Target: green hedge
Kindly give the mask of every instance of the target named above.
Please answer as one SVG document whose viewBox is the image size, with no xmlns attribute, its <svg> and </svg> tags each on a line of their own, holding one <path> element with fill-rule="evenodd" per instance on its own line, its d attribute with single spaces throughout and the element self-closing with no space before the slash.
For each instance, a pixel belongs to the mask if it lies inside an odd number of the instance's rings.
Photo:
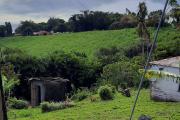
<svg viewBox="0 0 180 120">
<path fill-rule="evenodd" d="M 66 102 L 45 102 L 41 103 L 41 108 L 42 112 L 48 112 L 52 111 L 59 110 L 71 107 L 75 106 L 75 103 L 73 102 L 68 102 L 64 101 Z"/>
<path fill-rule="evenodd" d="M 24 100 L 19 100 L 15 98 L 10 98 L 8 101 L 8 105 L 10 108 L 17 109 L 24 109 L 28 108 L 28 102 Z"/>
</svg>

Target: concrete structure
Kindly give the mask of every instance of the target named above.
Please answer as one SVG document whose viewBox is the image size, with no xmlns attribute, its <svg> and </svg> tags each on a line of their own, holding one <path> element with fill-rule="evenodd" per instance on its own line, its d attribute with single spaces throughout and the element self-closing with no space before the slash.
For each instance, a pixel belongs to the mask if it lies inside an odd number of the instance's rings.
<svg viewBox="0 0 180 120">
<path fill-rule="evenodd" d="M 151 97 L 153 100 L 162 101 L 180 101 L 180 82 L 179 78 L 180 74 L 180 56 L 176 57 L 151 62 L 151 66 L 150 70 L 160 71 L 159 72 L 161 76 L 161 73 L 165 73 L 167 75 L 162 75 L 161 77 L 157 77 L 151 78 Z"/>
<path fill-rule="evenodd" d="M 70 91 L 71 87 L 69 80 L 60 78 L 60 77 L 53 78 L 51 77 L 41 77 L 39 78 L 33 78 L 29 79 L 29 81 L 31 85 L 31 104 L 32 106 L 36 106 L 40 105 L 41 102 L 46 101 L 57 101 L 57 102 L 65 100 L 66 96 L 66 94 Z"/>
</svg>

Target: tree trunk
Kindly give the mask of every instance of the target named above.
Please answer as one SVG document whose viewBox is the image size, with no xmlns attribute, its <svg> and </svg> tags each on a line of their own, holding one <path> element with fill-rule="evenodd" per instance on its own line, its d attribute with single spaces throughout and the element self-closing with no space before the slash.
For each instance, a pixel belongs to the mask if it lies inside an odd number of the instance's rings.
<svg viewBox="0 0 180 120">
<path fill-rule="evenodd" d="M 5 102 L 4 95 L 2 82 L 1 69 L 1 64 L 0 67 L 0 120 L 7 120 L 8 119 L 7 116 L 6 103 Z"/>
</svg>

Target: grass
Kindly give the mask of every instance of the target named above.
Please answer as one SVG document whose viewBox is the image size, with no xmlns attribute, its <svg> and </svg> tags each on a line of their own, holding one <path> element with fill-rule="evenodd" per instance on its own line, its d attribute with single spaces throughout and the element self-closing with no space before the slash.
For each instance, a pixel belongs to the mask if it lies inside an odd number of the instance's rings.
<svg viewBox="0 0 180 120">
<path fill-rule="evenodd" d="M 33 55 L 38 56 L 42 56 L 46 55 L 51 52 L 57 50 L 63 50 L 67 52 L 75 51 L 78 52 L 83 52 L 92 57 L 94 53 L 98 48 L 112 46 L 126 46 L 130 43 L 132 44 L 137 41 L 137 36 L 134 29 L 123 29 L 125 30 L 115 31 L 94 31 L 90 32 L 70 33 L 66 33 L 57 35 L 41 36 L 36 36 L 24 37 L 20 36 L 14 37 L 4 38 L 0 38 L 0 44 L 8 47 L 17 48 L 24 50 L 30 54 Z M 131 34 L 131 36 L 128 35 Z"/>
<path fill-rule="evenodd" d="M 41 57 L 46 55 L 50 53 L 51 52 L 58 50 L 62 50 L 66 52 L 70 52 L 73 51 L 86 53 L 91 59 L 99 48 L 106 47 L 115 46 L 127 48 L 133 45 L 139 41 L 136 31 L 136 29 L 132 28 L 133 29 L 128 29 L 104 31 L 93 31 L 89 32 L 71 33 L 66 33 L 57 35 L 41 36 L 33 36 L 27 37 L 19 36 L 3 38 L 0 38 L 0 46 L 4 46 L 12 48 L 18 48 L 25 51 L 30 54 L 32 55 Z M 164 28 L 162 29 L 161 29 L 159 37 L 158 36 L 159 43 L 166 42 L 167 42 L 168 45 L 168 41 L 172 40 L 174 36 L 178 36 L 179 31 L 171 28 Z M 152 37 L 155 29 L 151 29 Z"/>
<path fill-rule="evenodd" d="M 10 120 L 15 120 L 15 116 L 16 116 L 16 120 L 129 120 L 129 117 L 132 105 L 134 100 L 135 95 L 133 92 L 133 97 L 129 98 L 127 98 L 121 95 L 122 94 L 117 94 L 114 100 L 110 101 L 102 101 L 98 100 L 97 102 L 90 102 L 89 98 L 82 101 L 77 103 L 75 107 L 57 111 L 46 113 L 42 113 L 40 109 L 41 108 L 30 108 L 27 110 L 10 110 L 9 112 L 9 116 Z M 180 120 L 180 103 L 176 103 L 170 102 L 167 103 L 163 102 L 155 102 L 151 100 L 150 99 L 149 94 L 149 90 L 143 90 L 142 92 L 136 108 L 134 116 L 136 118 L 133 120 L 137 120 L 138 117 L 142 114 L 148 115 L 152 117 L 153 119 L 154 120 Z"/>
</svg>

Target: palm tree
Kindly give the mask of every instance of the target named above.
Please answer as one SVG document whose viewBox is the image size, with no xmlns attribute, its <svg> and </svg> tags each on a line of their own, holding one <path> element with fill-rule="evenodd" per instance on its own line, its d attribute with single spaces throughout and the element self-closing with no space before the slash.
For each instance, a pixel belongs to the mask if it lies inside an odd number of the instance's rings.
<svg viewBox="0 0 180 120">
<path fill-rule="evenodd" d="M 138 22 L 138 26 L 137 28 L 138 34 L 141 40 L 142 46 L 142 53 L 144 56 L 145 50 L 146 49 L 147 49 L 147 53 L 148 53 L 148 49 L 150 45 L 150 34 L 147 28 L 145 23 L 145 19 L 148 14 L 147 8 L 145 2 L 140 2 L 138 8 L 139 6 L 139 10 L 137 14 L 138 20 L 139 24 Z"/>
</svg>

